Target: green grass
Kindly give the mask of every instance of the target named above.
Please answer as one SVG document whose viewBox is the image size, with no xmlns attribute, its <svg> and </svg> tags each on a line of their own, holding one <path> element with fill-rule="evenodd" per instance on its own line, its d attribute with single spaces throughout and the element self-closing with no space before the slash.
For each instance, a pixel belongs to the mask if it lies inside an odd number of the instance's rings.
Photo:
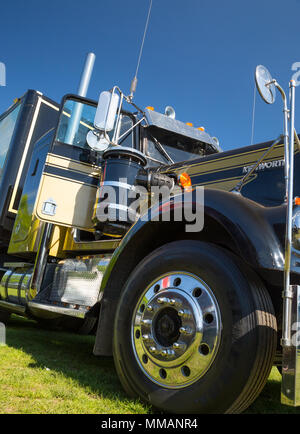
<svg viewBox="0 0 300 434">
<path fill-rule="evenodd" d="M 117 377 L 112 358 L 96 357 L 92 354 L 94 340 L 93 336 L 83 336 L 67 333 L 39 329 L 35 322 L 14 317 L 7 328 L 6 346 L 0 346 L 0 413 L 62 413 L 131 414 L 148 413 L 147 407 L 139 402 L 129 399 L 123 391 Z"/>
<path fill-rule="evenodd" d="M 6 346 L 0 346 L 0 413 L 55 413 L 126 414 L 151 414 L 151 410 L 137 400 L 129 399 L 123 391 L 116 374 L 112 357 L 95 357 L 92 353 L 94 337 L 39 329 L 35 322 L 27 320 L 14 316 L 7 329 Z M 271 373 L 269 380 L 263 392 L 246 413 L 300 413 L 300 409 L 291 408 L 280 404 L 280 375 L 274 367 Z"/>
</svg>

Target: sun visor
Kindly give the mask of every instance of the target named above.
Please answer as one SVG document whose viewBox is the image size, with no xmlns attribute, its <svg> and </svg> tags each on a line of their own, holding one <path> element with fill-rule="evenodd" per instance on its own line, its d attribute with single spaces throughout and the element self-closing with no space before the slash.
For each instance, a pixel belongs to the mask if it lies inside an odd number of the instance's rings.
<svg viewBox="0 0 300 434">
<path fill-rule="evenodd" d="M 197 129 L 186 124 L 185 123 L 162 114 L 146 108 L 145 113 L 146 119 L 149 126 L 154 126 L 163 130 L 178 134 L 210 145 L 217 152 L 221 152 L 221 149 L 211 136 L 205 132 Z"/>
</svg>

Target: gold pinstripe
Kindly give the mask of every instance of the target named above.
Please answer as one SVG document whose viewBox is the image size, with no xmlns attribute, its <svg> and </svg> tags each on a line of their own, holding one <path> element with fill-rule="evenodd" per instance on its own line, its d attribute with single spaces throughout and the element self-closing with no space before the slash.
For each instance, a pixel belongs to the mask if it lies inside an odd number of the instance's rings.
<svg viewBox="0 0 300 434">
<path fill-rule="evenodd" d="M 77 161 L 65 158 L 66 157 L 63 158 L 54 154 L 48 154 L 46 161 L 46 164 L 53 167 L 68 169 L 72 170 L 81 174 L 85 174 L 91 177 L 99 176 L 101 172 L 101 168 L 97 167 L 83 163 L 80 163 Z"/>
<path fill-rule="evenodd" d="M 96 188 L 97 190 L 97 186 L 95 185 L 91 185 L 88 183 L 87 183 L 80 181 L 76 180 L 61 176 L 52 174 L 44 173 L 43 176 L 48 177 L 56 178 L 58 180 L 64 180 L 73 183 L 84 185 L 92 188 Z"/>
<path fill-rule="evenodd" d="M 225 170 L 230 170 L 243 167 L 248 165 L 255 164 L 262 155 L 264 151 L 269 148 L 264 148 L 257 150 L 230 156 L 222 157 L 208 161 L 199 162 L 191 165 L 187 164 L 178 168 L 174 170 L 177 174 L 179 172 L 186 171 L 190 175 L 195 175 L 221 172 Z M 279 145 L 275 147 L 268 158 L 264 159 L 264 162 L 268 162 L 278 158 L 283 157 L 283 145 Z M 237 160 L 234 165 L 233 160 Z M 226 165 L 227 161 L 229 164 Z"/>
</svg>

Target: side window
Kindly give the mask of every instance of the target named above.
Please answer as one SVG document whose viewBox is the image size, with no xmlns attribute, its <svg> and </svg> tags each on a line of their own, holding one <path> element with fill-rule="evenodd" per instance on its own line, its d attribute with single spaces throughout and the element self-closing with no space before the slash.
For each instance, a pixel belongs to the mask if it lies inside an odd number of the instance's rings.
<svg viewBox="0 0 300 434">
<path fill-rule="evenodd" d="M 20 110 L 21 104 L 19 104 L 14 110 L 10 112 L 0 120 L 0 181 L 1 179 L 2 170 L 3 170 L 10 144 L 14 131 L 18 115 Z"/>
<path fill-rule="evenodd" d="M 133 130 L 129 130 L 131 129 L 133 125 L 133 121 L 131 117 L 123 114 L 121 118 L 120 128 L 119 135 L 119 145 L 126 147 L 133 147 Z"/>
<path fill-rule="evenodd" d="M 145 131 L 146 136 L 145 151 L 149 158 L 164 164 L 170 164 L 170 161 L 177 162 L 192 160 L 200 157 L 204 155 L 204 144 L 200 142 L 175 134 L 169 134 L 159 131 L 151 132 Z"/>
<path fill-rule="evenodd" d="M 151 135 L 147 134 L 146 137 L 146 141 L 145 145 L 146 149 L 145 151 L 146 155 L 152 160 L 154 160 L 153 163 L 157 162 L 156 163 L 155 165 L 157 165 L 157 163 L 167 164 L 169 163 L 168 159 L 164 157 L 160 151 L 158 149 L 154 139 Z"/>
<path fill-rule="evenodd" d="M 94 119 L 96 111 L 96 106 L 83 103 L 70 99 L 65 102 L 60 119 L 56 137 L 56 141 L 86 149 L 90 149 L 87 143 L 86 138 L 87 134 L 90 130 L 94 130 Z M 133 124 L 133 119 L 128 115 L 122 113 L 119 125 L 119 130 L 118 135 L 119 139 L 118 144 L 126 147 L 133 147 L 134 135 L 132 128 Z M 111 130 L 108 134 L 111 140 L 113 138 L 114 130 Z"/>
<path fill-rule="evenodd" d="M 57 141 L 83 148 L 87 148 L 86 136 L 89 131 L 94 129 L 93 124 L 96 111 L 96 107 L 91 105 L 85 104 L 72 100 L 67 100 L 64 105 L 57 132 L 56 139 Z"/>
</svg>

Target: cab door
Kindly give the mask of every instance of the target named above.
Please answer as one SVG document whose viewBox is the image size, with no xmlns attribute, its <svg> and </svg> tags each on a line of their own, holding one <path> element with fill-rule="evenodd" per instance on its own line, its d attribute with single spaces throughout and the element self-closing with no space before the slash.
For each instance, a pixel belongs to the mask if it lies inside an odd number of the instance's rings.
<svg viewBox="0 0 300 434">
<path fill-rule="evenodd" d="M 34 207 L 34 214 L 39 220 L 59 225 L 89 230 L 93 228 L 92 218 L 98 185 L 100 181 L 101 169 L 92 150 L 88 146 L 86 140 L 87 133 L 92 130 L 96 107 L 93 102 L 73 95 L 69 95 L 64 98 L 55 139 L 46 158 Z"/>
</svg>

